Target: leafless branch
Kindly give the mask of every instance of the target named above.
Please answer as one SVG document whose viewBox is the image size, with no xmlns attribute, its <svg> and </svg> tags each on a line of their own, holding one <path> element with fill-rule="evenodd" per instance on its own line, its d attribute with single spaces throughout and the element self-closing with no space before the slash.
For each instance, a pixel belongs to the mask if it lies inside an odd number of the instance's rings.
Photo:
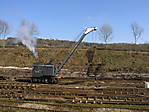
<svg viewBox="0 0 149 112">
<path fill-rule="evenodd" d="M 132 32 L 135 40 L 135 44 L 137 44 L 137 41 L 140 37 L 141 39 L 141 36 L 144 30 L 142 30 L 144 29 L 140 27 L 137 23 L 133 23 L 132 25 L 131 23 Z"/>
<path fill-rule="evenodd" d="M 112 33 L 113 31 L 111 26 L 107 24 L 105 24 L 100 27 L 102 28 L 99 28 L 99 32 L 100 38 L 101 39 L 105 42 L 105 44 L 109 43 L 107 42 L 110 41 L 112 37 Z"/>
<path fill-rule="evenodd" d="M 0 38 L 4 40 L 5 40 L 6 37 L 9 33 L 10 32 L 8 23 L 2 20 L 0 20 Z M 3 42 L 3 47 L 5 47 L 5 42 Z"/>
</svg>

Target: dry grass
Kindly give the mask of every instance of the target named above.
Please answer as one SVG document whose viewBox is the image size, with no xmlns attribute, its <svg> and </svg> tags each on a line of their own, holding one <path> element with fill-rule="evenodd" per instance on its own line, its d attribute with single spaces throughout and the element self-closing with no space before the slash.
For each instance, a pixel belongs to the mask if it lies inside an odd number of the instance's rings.
<svg viewBox="0 0 149 112">
<path fill-rule="evenodd" d="M 149 72 L 149 52 L 142 52 L 126 51 L 122 51 L 104 50 L 96 50 L 95 56 L 93 62 L 95 64 L 102 64 L 100 67 L 100 71 L 98 72 L 107 72 L 111 71 L 122 72 Z M 52 59 L 53 63 L 53 64 L 58 65 L 64 58 L 71 49 L 69 48 L 55 48 L 51 47 L 45 48 L 38 48 L 37 50 L 39 54 L 39 58 L 37 59 L 35 59 L 30 51 L 24 47 L 18 46 L 20 47 L 12 48 L 0 48 L 0 57 L 1 55 L 0 62 L 0 66 L 15 66 L 24 67 L 26 66 L 31 67 L 32 65 L 32 63 L 37 62 L 45 63 Z M 87 65 L 86 49 L 78 49 L 66 64 L 65 67 L 66 68 L 73 70 L 82 70 L 86 69 Z"/>
</svg>

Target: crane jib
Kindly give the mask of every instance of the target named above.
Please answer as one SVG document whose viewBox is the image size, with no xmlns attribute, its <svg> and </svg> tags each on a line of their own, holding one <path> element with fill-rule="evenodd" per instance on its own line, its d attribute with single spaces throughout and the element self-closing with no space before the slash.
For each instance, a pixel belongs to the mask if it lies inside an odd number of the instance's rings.
<svg viewBox="0 0 149 112">
<path fill-rule="evenodd" d="M 74 47 L 70 52 L 69 54 L 68 52 L 68 54 L 64 59 L 62 63 L 57 67 L 55 74 L 56 74 L 63 68 L 65 64 L 69 59 L 78 47 L 86 35 L 91 32 L 96 30 L 98 28 L 94 27 L 92 28 L 86 28 L 79 40 L 75 45 Z"/>
</svg>

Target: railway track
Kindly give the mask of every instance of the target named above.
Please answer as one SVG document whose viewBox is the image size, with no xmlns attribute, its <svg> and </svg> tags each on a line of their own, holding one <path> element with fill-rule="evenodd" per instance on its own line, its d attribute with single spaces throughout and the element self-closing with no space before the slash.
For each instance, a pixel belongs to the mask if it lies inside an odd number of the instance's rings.
<svg viewBox="0 0 149 112">
<path fill-rule="evenodd" d="M 124 80 L 139 81 L 149 81 L 149 78 L 147 77 L 137 77 L 133 78 L 129 77 L 127 78 L 123 77 L 119 78 L 121 77 L 117 78 L 114 78 L 110 77 L 112 78 L 108 77 L 110 78 L 106 77 L 98 77 L 93 76 L 89 77 L 62 77 L 61 80 L 86 80 L 84 81 L 98 80 L 103 81 L 104 80 L 115 81 L 120 80 Z M 31 77 L 18 77 L 14 80 L 21 81 L 30 81 L 31 79 Z"/>
<path fill-rule="evenodd" d="M 34 88 L 38 85 L 31 83 L 26 83 L 20 82 L 22 83 L 18 82 L 0 82 L 0 89 L 16 89 L 14 88 L 19 89 L 29 89 Z"/>
<path fill-rule="evenodd" d="M 12 84 L 10 84 L 6 86 L 0 86 L 3 87 L 7 87 L 5 88 L 1 88 L 0 91 L 0 97 L 5 98 L 20 98 L 24 99 L 41 100 L 47 100 L 52 101 L 50 100 L 56 101 L 67 102 L 72 103 L 72 102 L 76 103 L 77 102 L 84 103 L 88 103 L 88 102 L 92 103 L 96 103 L 103 104 L 103 103 L 108 104 L 106 103 L 113 104 L 149 104 L 149 89 L 147 88 L 78 88 L 54 87 L 46 85 L 41 85 L 41 86 L 34 84 L 35 85 L 25 84 L 20 85 L 16 84 L 14 84 L 18 87 L 19 86 L 19 88 L 17 88 Z"/>
<path fill-rule="evenodd" d="M 97 108 L 109 108 L 108 106 L 104 106 L 92 105 L 90 103 L 90 107 L 89 105 L 80 105 L 70 104 L 64 103 L 66 104 L 58 103 L 54 103 L 56 104 L 52 103 L 50 104 L 44 104 L 44 105 L 61 108 L 72 108 L 76 109 L 77 107 L 77 109 L 84 108 L 92 110 L 92 109 Z M 42 102 L 29 101 L 15 100 L 14 101 L 10 100 L 0 100 L 0 102 L 3 102 L 17 104 L 29 103 L 38 104 L 43 104 L 43 102 L 41 103 Z M 143 108 L 139 108 L 139 105 L 138 108 L 134 107 L 136 108 L 121 107 L 122 108 L 118 107 L 110 107 L 111 108 L 121 109 L 136 110 L 145 110 L 143 111 L 148 110 L 149 110 L 149 107 Z M 0 107 L 8 107 L 8 108 L 11 106 L 0 105 Z M 60 111 L 52 110 L 49 112 L 53 111 L 51 112 L 58 112 Z M 22 107 L 13 106 L 12 107 L 16 108 L 20 108 Z M 38 109 L 30 108 L 33 110 L 37 110 Z M 59 112 L 68 112 L 66 111 L 62 111 L 62 110 Z M 42 110 L 44 111 L 44 109 L 39 109 Z M 24 109 L 26 109 L 25 107 Z"/>
<path fill-rule="evenodd" d="M 46 101 L 60 102 L 65 103 L 65 102 L 72 103 L 88 103 L 107 104 L 144 104 L 149 105 L 149 89 L 147 88 L 126 87 L 113 87 L 109 88 L 109 87 L 104 88 L 100 87 L 88 88 L 78 88 L 60 85 L 56 85 L 42 84 L 34 83 L 12 82 L 0 82 L 0 97 L 3 98 L 16 98 L 23 99 L 28 100 L 26 99 L 41 101 L 43 100 Z M 135 83 L 135 81 L 132 82 Z"/>
<path fill-rule="evenodd" d="M 118 78 L 114 77 L 116 78 L 110 77 L 112 78 L 108 77 L 110 78 L 106 77 L 96 77 L 92 76 L 94 77 L 63 77 L 62 80 L 83 80 L 87 81 L 94 80 L 101 80 L 101 81 L 105 80 L 114 81 L 121 80 L 125 80 L 138 81 L 149 81 L 149 78 L 147 77 L 143 78 L 145 77 L 134 77 L 136 78 L 128 77 L 120 77 Z M 29 79 L 29 78 L 28 77 L 28 79 Z"/>
<path fill-rule="evenodd" d="M 149 102 L 149 98 L 148 96 L 134 95 L 123 95 L 117 94 L 113 95 L 109 94 L 103 94 L 87 93 L 89 94 L 83 93 L 72 93 L 56 92 L 50 92 L 47 93 L 43 92 L 45 93 L 40 92 L 42 93 L 38 93 L 24 94 L 23 98 L 24 97 L 26 99 L 30 99 L 41 100 L 45 98 L 45 99 L 49 101 L 54 100 L 58 102 L 61 102 L 65 103 L 63 102 L 73 103 L 71 102 L 76 103 L 90 103 L 105 104 L 109 104 L 107 103 L 112 104 L 147 104 L 148 106 Z"/>
<path fill-rule="evenodd" d="M 31 110 L 37 111 L 38 112 L 42 112 L 40 111 L 45 112 L 68 112 L 70 111 L 65 111 L 59 110 L 61 111 L 56 110 L 52 110 L 40 109 L 31 108 L 25 107 L 12 106 L 8 105 L 0 105 L 1 111 L 4 109 L 6 110 L 7 109 L 11 111 L 13 110 L 11 109 L 16 109 L 21 111 L 23 109 L 24 111 L 24 109 L 28 111 Z"/>
</svg>

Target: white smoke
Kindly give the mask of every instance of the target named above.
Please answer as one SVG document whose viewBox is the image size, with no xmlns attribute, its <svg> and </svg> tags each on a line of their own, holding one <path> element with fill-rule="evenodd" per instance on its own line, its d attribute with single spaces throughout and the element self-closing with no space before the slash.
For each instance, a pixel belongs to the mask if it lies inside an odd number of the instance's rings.
<svg viewBox="0 0 149 112">
<path fill-rule="evenodd" d="M 22 44 L 26 46 L 34 55 L 37 59 L 38 58 L 38 54 L 35 49 L 37 45 L 37 40 L 34 36 L 36 33 L 37 35 L 37 26 L 36 28 L 35 24 L 27 22 L 29 21 L 24 20 L 21 22 L 21 24 L 17 32 L 18 37 L 18 41 L 22 42 Z"/>
</svg>

